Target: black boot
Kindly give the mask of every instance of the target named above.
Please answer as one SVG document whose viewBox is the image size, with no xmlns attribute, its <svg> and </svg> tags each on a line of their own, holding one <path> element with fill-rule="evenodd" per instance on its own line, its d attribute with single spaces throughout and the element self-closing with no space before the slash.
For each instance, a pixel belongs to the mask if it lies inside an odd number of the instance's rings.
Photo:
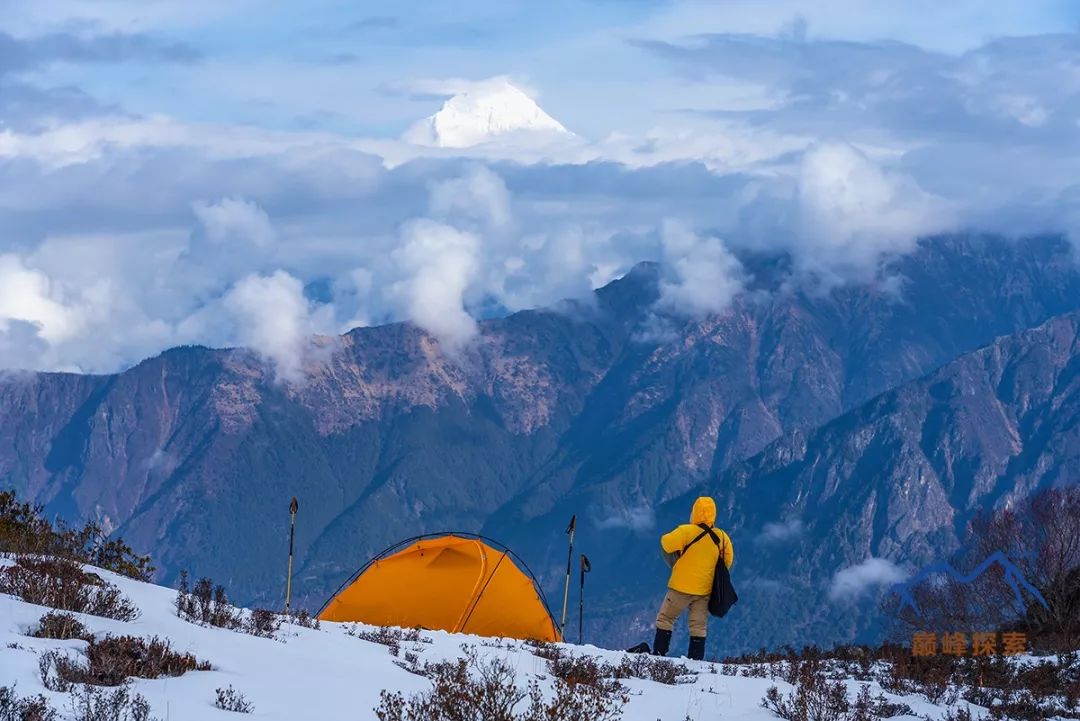
<svg viewBox="0 0 1080 721">
<path fill-rule="evenodd" d="M 669 650 L 672 634 L 671 630 L 656 629 L 655 639 L 654 640 L 652 654 L 660 656 L 666 656 Z"/>
<path fill-rule="evenodd" d="M 688 658 L 692 660 L 704 660 L 706 637 L 697 637 L 691 636 L 689 641 Z"/>
</svg>

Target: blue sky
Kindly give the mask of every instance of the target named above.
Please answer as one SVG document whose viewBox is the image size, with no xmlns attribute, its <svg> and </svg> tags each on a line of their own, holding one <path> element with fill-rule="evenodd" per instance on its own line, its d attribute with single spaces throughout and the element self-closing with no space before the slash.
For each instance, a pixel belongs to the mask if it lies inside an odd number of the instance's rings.
<svg viewBox="0 0 1080 721">
<path fill-rule="evenodd" d="M 1005 233 L 1072 232 L 1077 219 L 1080 98 L 1080 6 L 1069 2 L 730 1 L 330 2 L 112 0 L 0 2 L 0 368 L 114 371 L 180 342 L 252 346 L 289 382 L 301 382 L 312 333 L 336 334 L 359 324 L 409 318 L 456 353 L 477 334 L 476 307 L 524 308 L 584 294 L 646 258 L 666 261 L 665 298 L 656 311 L 676 318 L 724 311 L 747 280 L 736 255 L 746 246 L 791 253 L 799 282 L 830 285 L 871 280 L 890 256 L 910 251 L 919 235 L 970 229 Z M 463 149 L 419 147 L 401 136 L 460 90 L 477 92 L 506 82 L 520 88 L 574 134 L 552 143 L 518 135 Z"/>
</svg>

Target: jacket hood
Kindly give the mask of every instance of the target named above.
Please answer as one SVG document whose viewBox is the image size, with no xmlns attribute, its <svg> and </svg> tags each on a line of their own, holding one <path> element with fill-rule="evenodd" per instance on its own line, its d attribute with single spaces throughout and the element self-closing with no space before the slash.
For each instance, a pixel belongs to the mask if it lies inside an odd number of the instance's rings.
<svg viewBox="0 0 1080 721">
<path fill-rule="evenodd" d="M 717 511 L 715 501 L 710 497 L 699 497 L 694 503 L 690 518 L 690 523 L 696 525 L 701 523 L 705 523 L 711 527 L 715 525 Z"/>
</svg>

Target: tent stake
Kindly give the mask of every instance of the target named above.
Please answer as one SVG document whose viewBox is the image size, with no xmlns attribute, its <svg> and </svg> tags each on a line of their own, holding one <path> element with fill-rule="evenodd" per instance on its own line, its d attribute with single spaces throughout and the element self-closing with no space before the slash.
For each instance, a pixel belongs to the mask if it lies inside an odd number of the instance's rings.
<svg viewBox="0 0 1080 721">
<path fill-rule="evenodd" d="M 576 526 L 576 514 L 572 516 L 566 532 L 569 536 L 569 544 L 566 571 L 566 575 L 564 591 L 564 597 L 560 627 L 565 641 L 565 633 L 567 616 L 568 598 L 572 567 L 571 569 L 574 537 Z"/>
</svg>

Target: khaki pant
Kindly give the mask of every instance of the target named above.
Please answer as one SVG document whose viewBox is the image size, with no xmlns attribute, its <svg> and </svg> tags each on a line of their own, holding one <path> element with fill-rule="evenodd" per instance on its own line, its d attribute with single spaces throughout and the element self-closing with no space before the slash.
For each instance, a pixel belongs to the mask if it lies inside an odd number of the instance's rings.
<svg viewBox="0 0 1080 721">
<path fill-rule="evenodd" d="M 656 619 L 656 628 L 663 630 L 670 631 L 678 617 L 688 608 L 688 615 L 689 635 L 693 637 L 705 637 L 707 632 L 708 610 L 709 595 L 691 595 L 669 588 L 665 596 Z"/>
</svg>

